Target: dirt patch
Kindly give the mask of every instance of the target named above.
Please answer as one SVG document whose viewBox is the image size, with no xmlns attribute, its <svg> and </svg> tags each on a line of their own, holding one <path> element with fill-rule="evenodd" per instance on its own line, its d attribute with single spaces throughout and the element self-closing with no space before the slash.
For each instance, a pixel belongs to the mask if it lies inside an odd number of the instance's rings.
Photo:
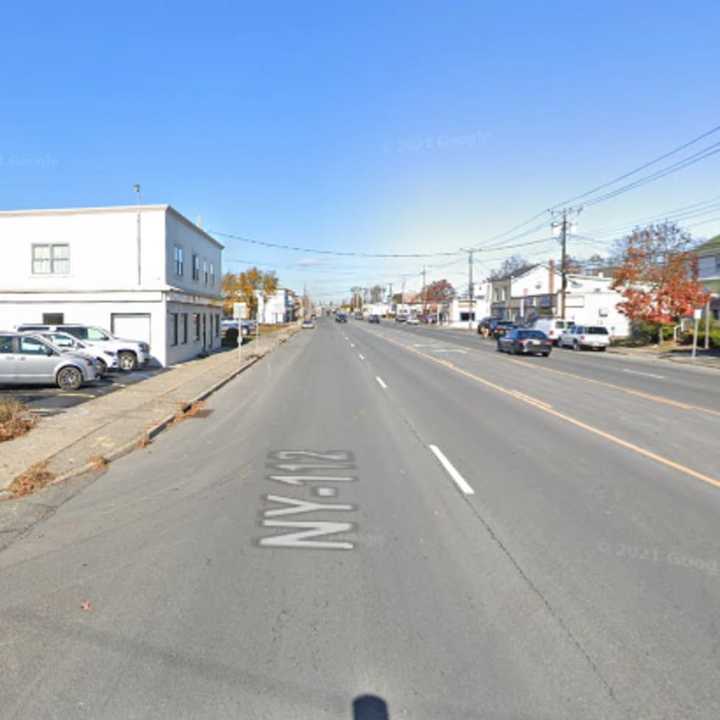
<svg viewBox="0 0 720 720">
<path fill-rule="evenodd" d="M 14 439 L 26 433 L 36 424 L 36 420 L 30 413 L 24 404 L 14 399 L 4 399 L 0 401 L 0 442 Z"/>
<path fill-rule="evenodd" d="M 28 495 L 44 487 L 52 482 L 55 477 L 47 468 L 47 462 L 42 462 L 32 466 L 20 475 L 16 477 L 7 489 L 13 496 L 18 497 Z"/>
<path fill-rule="evenodd" d="M 98 455 L 90 458 L 89 463 L 93 470 L 100 471 L 105 469 L 109 466 L 109 461 L 104 456 Z"/>
<path fill-rule="evenodd" d="M 188 407 L 184 404 L 181 404 L 171 424 L 174 425 L 187 419 L 194 417 L 203 417 L 209 414 L 205 410 L 205 402 L 200 400 L 193 403 Z"/>
</svg>

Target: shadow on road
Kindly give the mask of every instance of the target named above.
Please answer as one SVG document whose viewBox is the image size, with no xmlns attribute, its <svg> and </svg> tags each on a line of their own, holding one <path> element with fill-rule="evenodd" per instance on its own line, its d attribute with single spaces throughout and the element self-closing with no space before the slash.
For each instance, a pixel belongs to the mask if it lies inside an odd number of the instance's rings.
<svg viewBox="0 0 720 720">
<path fill-rule="evenodd" d="M 368 694 L 354 698 L 352 706 L 353 710 L 352 720 L 390 720 L 387 703 L 380 697 Z"/>
</svg>

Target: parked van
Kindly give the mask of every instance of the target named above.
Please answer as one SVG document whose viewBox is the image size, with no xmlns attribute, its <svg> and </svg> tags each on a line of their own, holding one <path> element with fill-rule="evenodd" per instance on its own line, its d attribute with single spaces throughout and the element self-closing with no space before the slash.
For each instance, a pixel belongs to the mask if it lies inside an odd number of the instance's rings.
<svg viewBox="0 0 720 720">
<path fill-rule="evenodd" d="M 560 335 L 565 331 L 574 326 L 574 322 L 556 318 L 537 318 L 531 325 L 532 328 L 543 332 L 550 340 L 553 345 L 558 345 Z"/>
</svg>

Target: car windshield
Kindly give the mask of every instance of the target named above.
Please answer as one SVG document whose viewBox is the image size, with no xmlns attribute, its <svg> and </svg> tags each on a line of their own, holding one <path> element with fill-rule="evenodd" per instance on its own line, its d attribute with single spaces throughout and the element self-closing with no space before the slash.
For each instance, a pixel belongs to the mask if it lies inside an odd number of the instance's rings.
<svg viewBox="0 0 720 720">
<path fill-rule="evenodd" d="M 312 1 L 8 2 L 0 7 L 0 334 L 0 415 L 0 720 L 720 720 L 720 0 Z M 30 337 L 41 333 L 60 350 L 52 353 Z"/>
</svg>

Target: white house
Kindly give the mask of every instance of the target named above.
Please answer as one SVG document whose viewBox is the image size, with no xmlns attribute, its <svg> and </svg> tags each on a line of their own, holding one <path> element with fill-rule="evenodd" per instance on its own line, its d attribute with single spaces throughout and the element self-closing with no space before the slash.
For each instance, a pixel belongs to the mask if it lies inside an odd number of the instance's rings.
<svg viewBox="0 0 720 720">
<path fill-rule="evenodd" d="M 281 324 L 291 322 L 294 314 L 294 295 L 290 289 L 280 288 L 266 299 L 260 291 L 256 291 L 257 303 L 257 316 L 262 324 Z"/>
<path fill-rule="evenodd" d="M 168 204 L 46 210 L 0 211 L 0 328 L 11 329 L 23 323 L 81 323 L 103 327 L 118 336 L 148 342 L 155 360 L 165 366 L 220 348 L 220 323 L 222 308 L 220 290 L 222 245 Z"/>
</svg>

